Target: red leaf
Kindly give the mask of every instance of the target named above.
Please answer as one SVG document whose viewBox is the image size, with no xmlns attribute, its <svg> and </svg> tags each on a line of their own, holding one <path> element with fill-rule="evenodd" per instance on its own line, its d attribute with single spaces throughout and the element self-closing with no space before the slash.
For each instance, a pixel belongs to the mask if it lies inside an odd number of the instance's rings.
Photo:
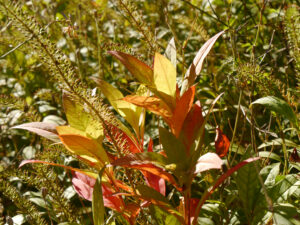
<svg viewBox="0 0 300 225">
<path fill-rule="evenodd" d="M 111 124 L 108 124 L 109 128 L 110 131 L 113 136 L 114 140 L 118 140 L 126 144 L 124 145 L 125 149 L 132 153 L 138 153 L 143 151 L 143 149 L 138 147 L 138 145 L 136 139 L 135 142 L 123 131 L 117 127 Z M 112 142 L 111 138 L 110 137 L 105 130 L 107 140 L 110 142 Z"/>
<path fill-rule="evenodd" d="M 176 107 L 174 111 L 173 110 L 173 115 L 171 119 L 171 125 L 172 133 L 177 137 L 178 137 L 182 127 L 184 121 L 186 117 L 192 106 L 194 98 L 195 92 L 195 86 L 193 86 L 187 90 L 183 95 L 176 103 Z"/>
<path fill-rule="evenodd" d="M 300 161 L 300 157 L 299 156 L 296 148 L 294 148 L 293 151 L 290 156 L 289 160 L 292 162 L 298 162 L 299 163 Z"/>
<path fill-rule="evenodd" d="M 218 128 L 216 130 L 216 134 L 215 143 L 216 153 L 221 157 L 222 157 L 226 156 L 230 146 L 230 142 L 225 134 Z"/>
<path fill-rule="evenodd" d="M 173 176 L 164 169 L 148 162 L 144 162 L 136 158 L 135 155 L 128 155 L 126 156 L 116 160 L 114 162 L 110 163 L 115 166 L 120 166 L 130 168 L 134 168 L 140 170 L 142 173 L 147 172 L 157 176 L 169 182 L 179 189 L 180 189 L 177 184 Z M 161 182 L 154 185 L 158 188 L 162 191 L 163 191 L 162 184 Z"/>
<path fill-rule="evenodd" d="M 73 172 L 73 174 L 72 183 L 75 190 L 78 194 L 78 195 L 87 200 L 92 201 L 93 192 L 93 188 L 95 184 L 96 180 L 96 179 L 89 177 L 81 173 L 77 172 Z"/>
<path fill-rule="evenodd" d="M 202 115 L 202 111 L 201 109 L 200 102 L 199 101 L 195 103 L 190 111 L 187 116 L 184 122 L 182 129 L 183 138 L 183 142 L 188 152 L 190 151 L 190 147 L 191 147 L 196 137 L 194 136 L 201 127 L 204 121 L 204 119 Z M 204 132 L 203 135 L 204 137 Z"/>
</svg>

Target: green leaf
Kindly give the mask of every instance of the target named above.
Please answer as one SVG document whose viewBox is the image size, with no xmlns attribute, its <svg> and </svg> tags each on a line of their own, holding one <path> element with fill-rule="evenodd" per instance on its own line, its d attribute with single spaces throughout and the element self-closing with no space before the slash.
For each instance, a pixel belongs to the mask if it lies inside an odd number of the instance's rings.
<svg viewBox="0 0 300 225">
<path fill-rule="evenodd" d="M 296 174 L 288 174 L 290 175 L 286 175 L 285 178 L 276 183 L 272 188 L 268 190 L 268 194 L 269 196 L 273 201 L 274 202 L 280 203 L 285 201 L 292 196 L 295 191 L 299 188 L 300 184 L 299 177 L 298 179 Z"/>
<path fill-rule="evenodd" d="M 262 144 L 257 148 L 260 149 L 270 146 L 279 146 L 283 145 L 283 140 L 281 138 L 276 138 L 278 139 L 274 139 L 268 142 L 266 142 Z M 295 148 L 300 147 L 297 144 L 292 141 L 291 141 L 287 139 L 284 140 L 285 141 L 285 145 L 288 147 L 297 147 Z"/>
<path fill-rule="evenodd" d="M 268 158 L 279 161 L 279 162 L 283 162 L 282 161 L 279 155 L 276 154 L 268 151 L 260 151 L 259 153 L 258 151 L 258 156 L 264 158 Z"/>
<path fill-rule="evenodd" d="M 276 178 L 278 174 L 279 176 L 280 168 L 280 163 L 276 163 L 271 170 L 268 175 L 266 179 L 265 180 L 264 184 L 267 186 L 273 186 L 276 182 Z"/>
<path fill-rule="evenodd" d="M 161 194 L 161 193 L 150 187 L 146 185 L 138 185 L 136 188 L 137 191 L 139 195 L 141 195 L 143 199 L 149 199 L 151 201 L 152 199 L 155 200 L 166 203 L 166 204 L 170 204 L 166 197 Z"/>
<path fill-rule="evenodd" d="M 163 210 L 159 207 L 154 205 L 150 205 L 150 211 L 151 215 L 154 219 L 157 225 L 181 225 L 181 222 L 173 215 Z"/>
<path fill-rule="evenodd" d="M 287 119 L 297 127 L 298 127 L 298 123 L 297 118 L 291 107 L 290 107 L 288 103 L 283 100 L 273 96 L 268 96 L 266 97 L 265 97 L 258 99 L 251 104 L 250 107 L 255 104 L 258 104 L 263 105 L 272 111 L 276 112 L 277 114 L 282 116 L 286 119 Z"/>
<path fill-rule="evenodd" d="M 252 218 L 251 214 L 260 203 L 257 202 L 258 198 L 260 194 L 260 184 L 254 163 L 245 165 L 243 168 L 239 169 L 235 178 L 239 196 L 243 203 L 243 209 L 248 219 L 249 224 L 250 224 L 253 218 Z"/>
<path fill-rule="evenodd" d="M 106 168 L 107 167 L 103 167 L 100 171 L 97 178 L 94 188 L 93 193 L 92 205 L 92 209 L 93 215 L 94 225 L 104 225 L 105 223 L 105 217 L 104 219 L 105 211 L 103 198 L 102 191 L 102 183 L 101 185 L 102 176 Z"/>
<path fill-rule="evenodd" d="M 162 97 L 165 102 L 172 108 L 174 108 L 176 99 L 176 70 L 175 68 L 169 60 L 157 52 L 155 55 L 154 64 L 154 84 L 158 92 L 163 94 L 164 95 L 158 97 Z"/>
<path fill-rule="evenodd" d="M 89 113 L 85 111 L 85 110 L 79 103 L 72 99 L 71 95 L 65 92 L 63 94 L 63 105 L 69 125 L 74 128 L 78 130 L 83 131 L 86 135 L 87 136 L 96 139 L 97 139 L 105 134 L 103 134 L 103 129 L 101 123 L 93 119 Z"/>
<path fill-rule="evenodd" d="M 185 151 L 185 148 L 182 142 L 175 137 L 174 135 L 164 128 L 160 127 L 159 130 L 160 137 L 160 141 L 167 156 L 169 163 L 181 164 L 185 162 L 187 158 L 187 155 Z"/>
<path fill-rule="evenodd" d="M 109 101 L 113 108 L 130 124 L 137 134 L 139 134 L 139 121 L 142 110 L 142 108 L 121 99 L 124 97 L 122 93 L 116 88 L 110 84 L 102 80 L 97 79 L 93 79 L 99 86 L 101 90 L 101 91 Z"/>
</svg>

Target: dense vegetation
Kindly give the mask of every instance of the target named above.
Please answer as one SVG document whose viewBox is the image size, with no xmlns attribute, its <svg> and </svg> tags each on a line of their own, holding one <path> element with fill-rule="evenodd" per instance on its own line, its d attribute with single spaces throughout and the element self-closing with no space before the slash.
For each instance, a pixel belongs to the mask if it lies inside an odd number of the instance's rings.
<svg viewBox="0 0 300 225">
<path fill-rule="evenodd" d="M 0 0 L 0 224 L 58 224 L 62 225 L 87 224 L 280 224 L 300 224 L 300 157 L 299 108 L 300 60 L 300 21 L 299 1 L 233 0 L 65 0 Z"/>
</svg>

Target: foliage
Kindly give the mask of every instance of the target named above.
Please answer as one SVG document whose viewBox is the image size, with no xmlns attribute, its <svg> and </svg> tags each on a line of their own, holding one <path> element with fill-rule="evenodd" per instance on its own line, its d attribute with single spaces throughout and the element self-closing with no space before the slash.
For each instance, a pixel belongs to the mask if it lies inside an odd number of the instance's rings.
<svg viewBox="0 0 300 225">
<path fill-rule="evenodd" d="M 16 224 L 299 224 L 299 105 L 299 6 L 292 1 L 209 1 L 195 0 L 147 1 L 114 0 L 54 1 L 0 0 L 0 65 L 1 105 L 0 223 Z M 40 135 L 30 135 L 27 131 Z"/>
</svg>

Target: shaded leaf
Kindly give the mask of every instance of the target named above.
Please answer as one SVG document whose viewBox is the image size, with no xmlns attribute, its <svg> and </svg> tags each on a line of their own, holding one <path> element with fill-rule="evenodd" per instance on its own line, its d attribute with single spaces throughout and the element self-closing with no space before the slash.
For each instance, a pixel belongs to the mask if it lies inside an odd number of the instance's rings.
<svg viewBox="0 0 300 225">
<path fill-rule="evenodd" d="M 182 131 L 181 130 L 183 142 L 185 146 L 188 153 L 190 152 L 190 149 L 196 137 L 196 135 L 201 127 L 202 127 L 204 120 L 203 115 L 202 117 L 202 112 L 200 104 L 199 100 L 198 102 L 195 103 L 190 111 L 186 117 L 186 118 L 183 124 Z M 202 137 L 203 139 L 204 132 L 203 130 L 203 134 Z"/>
<path fill-rule="evenodd" d="M 186 151 L 185 153 L 185 148 L 182 142 L 175 137 L 174 135 L 164 128 L 160 127 L 159 130 L 160 137 L 160 141 L 163 147 L 163 149 L 167 156 L 169 163 L 182 164 L 186 162 L 187 156 Z"/>
<path fill-rule="evenodd" d="M 159 207 L 154 205 L 150 205 L 150 210 L 151 214 L 155 219 L 158 225 L 171 225 L 169 224 L 176 225 L 181 225 L 182 223 L 181 221 L 176 218 L 177 217 L 163 210 Z"/>
<path fill-rule="evenodd" d="M 208 40 L 200 49 L 196 55 L 192 63 L 186 73 L 184 79 L 181 89 L 181 94 L 182 96 L 184 92 L 189 89 L 190 86 L 192 86 L 197 76 L 200 74 L 204 60 L 210 51 L 216 41 L 225 31 L 221 31 Z"/>
<path fill-rule="evenodd" d="M 296 148 L 295 147 L 290 155 L 289 160 L 292 162 L 296 162 L 300 163 L 300 158 L 298 152 Z"/>
<path fill-rule="evenodd" d="M 58 134 L 56 130 L 57 125 L 56 124 L 41 122 L 30 122 L 32 123 L 27 123 L 19 125 L 12 127 L 12 129 L 20 129 L 27 130 L 31 132 L 35 133 L 50 140 L 55 142 L 59 142 L 60 140 L 57 134 Z"/>
<path fill-rule="evenodd" d="M 189 90 L 185 92 L 181 98 L 176 102 L 176 106 L 174 112 L 173 110 L 173 115 L 171 119 L 171 127 L 173 134 L 177 137 L 179 136 L 183 123 L 185 119 L 193 104 L 194 97 L 195 93 L 195 86 L 192 86 Z"/>
<path fill-rule="evenodd" d="M 226 156 L 230 146 L 230 142 L 225 134 L 218 128 L 216 130 L 216 134 L 215 143 L 216 153 L 221 157 L 222 157 Z"/>
<path fill-rule="evenodd" d="M 283 100 L 273 96 L 268 96 L 266 97 L 265 97 L 258 99 L 251 104 L 250 107 L 254 105 L 254 104 L 258 104 L 263 105 L 272 111 L 276 112 L 277 114 L 282 116 L 286 119 L 287 119 L 297 127 L 298 125 L 297 117 L 288 103 Z"/>
<path fill-rule="evenodd" d="M 222 165 L 223 164 L 221 159 L 217 154 L 213 153 L 207 153 L 202 156 L 201 156 L 197 162 L 194 174 L 199 173 L 200 173 L 207 170 L 214 169 L 221 169 Z"/>
</svg>

